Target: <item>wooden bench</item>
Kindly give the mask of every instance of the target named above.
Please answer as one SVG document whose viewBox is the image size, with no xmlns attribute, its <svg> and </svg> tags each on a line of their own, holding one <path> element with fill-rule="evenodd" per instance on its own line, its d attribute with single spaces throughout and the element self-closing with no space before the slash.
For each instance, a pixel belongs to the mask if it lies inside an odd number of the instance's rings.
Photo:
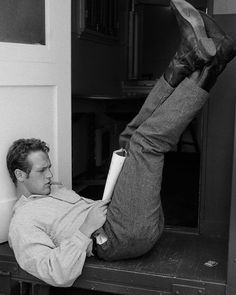
<svg viewBox="0 0 236 295">
<path fill-rule="evenodd" d="M 226 284 L 227 252 L 227 242 L 221 239 L 205 237 L 198 235 L 166 231 L 152 251 L 140 258 L 123 261 L 113 262 L 105 262 L 93 257 L 87 259 L 83 270 L 83 274 L 75 281 L 73 287 L 107 292 L 115 294 L 121 294 L 154 295 L 152 294 L 165 295 L 175 294 L 182 295 L 221 295 L 225 294 Z M 49 286 L 36 278 L 28 274 L 20 268 L 15 259 L 12 251 L 7 243 L 0 244 L 0 294 L 9 295 L 15 284 L 18 284 L 19 294 L 24 294 L 25 285 L 31 285 L 31 294 L 49 294 Z M 210 267 L 204 264 L 209 261 L 216 261 L 217 265 Z"/>
</svg>

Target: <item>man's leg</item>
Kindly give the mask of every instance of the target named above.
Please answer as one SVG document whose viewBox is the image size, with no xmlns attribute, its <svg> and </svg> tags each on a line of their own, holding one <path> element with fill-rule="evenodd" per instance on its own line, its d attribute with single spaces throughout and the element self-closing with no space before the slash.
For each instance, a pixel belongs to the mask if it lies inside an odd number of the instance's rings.
<svg viewBox="0 0 236 295">
<path fill-rule="evenodd" d="M 167 82 L 163 76 L 156 82 L 156 84 L 155 85 L 147 97 L 142 107 L 139 111 L 138 113 L 131 122 L 129 122 L 124 130 L 121 134 L 119 139 L 120 147 L 125 148 L 127 151 L 129 148 L 129 142 L 134 132 L 152 113 L 156 108 L 160 107 L 160 106 L 171 94 L 174 90 L 174 88 L 168 83 Z"/>
<path fill-rule="evenodd" d="M 151 249 L 158 239 L 164 228 L 164 218 L 161 203 L 160 194 L 164 157 L 163 153 L 169 151 L 171 147 L 178 142 L 179 137 L 190 122 L 203 105 L 207 97 L 207 92 L 197 87 L 195 83 L 191 80 L 187 80 L 182 83 L 162 105 L 154 111 L 152 115 L 136 130 L 130 141 L 130 148 L 121 173 L 114 191 L 111 203 L 108 209 L 107 218 L 103 228 L 108 238 L 107 242 L 97 246 L 97 253 L 99 257 L 108 260 L 121 259 L 140 256 Z"/>
<path fill-rule="evenodd" d="M 99 257 L 108 260 L 122 259 L 139 256 L 148 251 L 154 244 L 160 235 L 163 229 L 163 214 L 161 206 L 160 192 L 163 162 L 163 153 L 167 152 L 171 147 L 177 143 L 180 135 L 198 111 L 203 105 L 207 97 L 207 92 L 202 89 L 209 90 L 209 77 L 214 80 L 214 76 L 217 76 L 225 65 L 236 53 L 227 46 L 219 46 L 220 50 L 217 53 L 215 58 L 206 66 L 199 77 L 199 72 L 194 72 L 191 79 L 185 79 L 165 102 L 160 107 L 155 109 L 151 116 L 138 128 L 131 139 L 129 152 L 123 168 L 114 191 L 113 198 L 108 209 L 107 220 L 104 226 L 104 230 L 108 237 L 107 242 L 97 246 L 97 252 Z M 213 65 L 217 70 L 215 74 L 211 70 Z"/>
</svg>

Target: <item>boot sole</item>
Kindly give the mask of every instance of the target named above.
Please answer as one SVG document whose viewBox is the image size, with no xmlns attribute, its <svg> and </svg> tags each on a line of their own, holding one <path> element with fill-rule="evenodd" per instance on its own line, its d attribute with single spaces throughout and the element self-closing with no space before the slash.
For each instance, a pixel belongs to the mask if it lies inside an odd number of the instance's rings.
<svg viewBox="0 0 236 295">
<path fill-rule="evenodd" d="M 212 39 L 208 37 L 205 28 L 204 22 L 199 12 L 191 5 L 185 1 L 183 0 L 171 0 L 170 4 L 173 9 L 180 14 L 181 17 L 190 24 L 192 28 L 198 43 L 199 49 L 200 49 L 204 59 L 207 61 L 216 55 L 216 48 L 214 43 Z"/>
<path fill-rule="evenodd" d="M 224 61 L 229 62 L 235 57 L 236 53 L 236 45 L 235 41 L 230 37 L 232 36 L 227 35 L 223 30 L 218 24 L 215 20 L 215 19 L 208 15 L 200 11 L 201 12 L 199 12 L 204 22 L 206 29 L 208 25 L 208 22 L 213 24 L 217 29 L 212 35 L 212 39 L 216 38 L 217 50 L 216 55 L 220 53 L 218 53 L 218 47 L 222 48 L 221 49 L 221 53 L 220 54 L 222 54 L 222 49 L 225 54 L 226 54 L 227 58 L 224 59 L 226 60 Z M 210 30 L 209 28 L 209 35 L 211 35 Z"/>
</svg>

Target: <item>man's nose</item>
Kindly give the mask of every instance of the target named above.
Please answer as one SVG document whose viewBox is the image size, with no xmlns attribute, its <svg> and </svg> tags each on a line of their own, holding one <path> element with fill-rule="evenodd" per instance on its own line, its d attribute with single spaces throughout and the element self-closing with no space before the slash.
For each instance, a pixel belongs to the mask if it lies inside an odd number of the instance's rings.
<svg viewBox="0 0 236 295">
<path fill-rule="evenodd" d="M 48 178 L 52 178 L 53 176 L 53 175 L 50 169 L 49 170 L 48 168 L 46 177 Z"/>
</svg>

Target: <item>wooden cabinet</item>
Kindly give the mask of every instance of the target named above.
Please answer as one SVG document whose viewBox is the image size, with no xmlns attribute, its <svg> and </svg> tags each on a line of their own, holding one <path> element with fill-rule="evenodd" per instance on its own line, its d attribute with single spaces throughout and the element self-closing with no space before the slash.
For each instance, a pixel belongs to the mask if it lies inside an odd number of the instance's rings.
<svg viewBox="0 0 236 295">
<path fill-rule="evenodd" d="M 127 65 L 127 75 L 125 85 L 127 89 L 134 89 L 135 83 L 137 87 L 137 91 L 144 90 L 150 90 L 153 85 L 155 80 L 159 78 L 162 74 L 178 47 L 180 36 L 175 16 L 171 8 L 168 0 L 129 0 L 128 25 L 127 31 L 128 39 L 128 43 L 126 55 Z M 199 9 L 205 10 L 207 6 L 207 1 L 200 1 L 194 0 L 189 2 Z"/>
<path fill-rule="evenodd" d="M 120 1 L 116 0 L 72 0 L 72 32 L 78 36 L 78 37 L 97 42 L 111 43 L 115 43 L 119 41 L 119 28 L 120 24 L 119 19 Z"/>
</svg>

